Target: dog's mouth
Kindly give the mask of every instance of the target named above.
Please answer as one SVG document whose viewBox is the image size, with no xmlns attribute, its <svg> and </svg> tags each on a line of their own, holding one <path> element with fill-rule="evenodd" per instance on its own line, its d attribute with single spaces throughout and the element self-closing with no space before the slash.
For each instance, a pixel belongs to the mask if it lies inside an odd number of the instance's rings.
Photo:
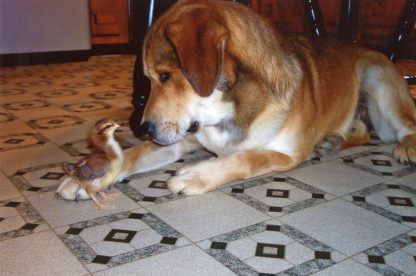
<svg viewBox="0 0 416 276">
<path fill-rule="evenodd" d="M 193 121 L 187 131 L 189 133 L 195 133 L 199 130 L 200 126 L 200 123 L 198 121 L 194 121 L 194 123 Z"/>
<path fill-rule="evenodd" d="M 184 138 L 187 133 L 196 133 L 200 129 L 200 125 L 199 121 L 193 121 L 190 125 L 186 132 L 181 131 L 176 124 L 174 128 L 172 123 L 165 123 L 160 126 L 154 126 L 151 130 L 150 134 L 148 129 L 147 138 L 153 141 L 158 144 L 165 146 L 175 143 Z"/>
</svg>

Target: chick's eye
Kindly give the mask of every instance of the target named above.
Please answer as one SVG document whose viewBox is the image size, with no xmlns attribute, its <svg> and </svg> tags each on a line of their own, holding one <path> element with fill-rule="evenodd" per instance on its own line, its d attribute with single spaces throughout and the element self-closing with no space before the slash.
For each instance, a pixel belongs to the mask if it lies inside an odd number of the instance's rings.
<svg viewBox="0 0 416 276">
<path fill-rule="evenodd" d="M 164 73 L 160 73 L 159 76 L 159 80 L 162 84 L 163 83 L 169 80 L 170 76 L 170 74 L 166 72 L 162 72 Z"/>
</svg>

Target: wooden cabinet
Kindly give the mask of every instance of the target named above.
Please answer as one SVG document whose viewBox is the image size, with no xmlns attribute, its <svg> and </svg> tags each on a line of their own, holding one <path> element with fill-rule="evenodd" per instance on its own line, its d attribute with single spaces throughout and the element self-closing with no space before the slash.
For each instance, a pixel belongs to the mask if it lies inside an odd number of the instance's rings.
<svg viewBox="0 0 416 276">
<path fill-rule="evenodd" d="M 127 0 L 90 0 L 90 16 L 91 38 L 91 44 L 122 44 L 129 43 L 128 4 Z"/>
</svg>

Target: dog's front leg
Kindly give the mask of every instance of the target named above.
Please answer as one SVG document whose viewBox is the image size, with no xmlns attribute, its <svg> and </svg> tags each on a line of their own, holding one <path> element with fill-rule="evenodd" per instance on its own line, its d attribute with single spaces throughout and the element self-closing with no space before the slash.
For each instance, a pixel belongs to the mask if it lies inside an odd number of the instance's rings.
<svg viewBox="0 0 416 276">
<path fill-rule="evenodd" d="M 295 167 L 301 162 L 300 158 L 297 159 L 281 153 L 272 151 L 248 151 L 231 154 L 227 156 L 212 159 L 178 170 L 177 174 L 168 181 L 168 189 L 176 193 L 181 192 L 187 195 L 194 195 L 201 194 L 214 189 L 228 182 L 241 179 L 245 179 L 273 172 L 287 171 Z"/>
<path fill-rule="evenodd" d="M 171 145 L 165 146 L 161 146 L 148 140 L 138 145 L 124 151 L 124 161 L 122 170 L 118 177 L 119 182 L 128 176 L 134 174 L 141 173 L 152 170 L 157 169 L 174 162 L 181 158 L 184 154 L 201 148 L 201 146 L 191 134 L 181 141 Z"/>
</svg>

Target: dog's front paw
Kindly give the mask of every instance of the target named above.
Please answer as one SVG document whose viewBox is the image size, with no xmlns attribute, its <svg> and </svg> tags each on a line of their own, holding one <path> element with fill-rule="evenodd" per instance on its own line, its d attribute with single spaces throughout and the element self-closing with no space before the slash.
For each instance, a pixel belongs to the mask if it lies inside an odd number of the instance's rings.
<svg viewBox="0 0 416 276">
<path fill-rule="evenodd" d="M 194 173 L 190 172 L 182 172 L 181 174 L 174 176 L 167 181 L 167 187 L 171 192 L 176 193 L 182 193 L 186 195 L 198 195 L 207 192 L 209 185 L 202 180 L 201 177 Z"/>
<path fill-rule="evenodd" d="M 399 163 L 412 166 L 416 166 L 416 135 L 409 135 L 404 137 L 399 145 L 394 149 L 393 153 L 394 157 Z"/>
</svg>

